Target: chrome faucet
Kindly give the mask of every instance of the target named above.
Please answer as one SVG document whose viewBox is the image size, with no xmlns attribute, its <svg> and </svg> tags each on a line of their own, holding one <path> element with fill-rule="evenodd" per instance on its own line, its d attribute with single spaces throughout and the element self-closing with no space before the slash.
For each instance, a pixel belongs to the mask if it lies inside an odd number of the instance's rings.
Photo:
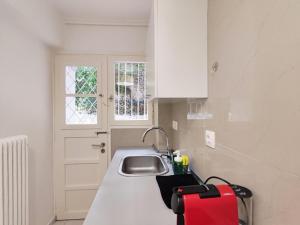
<svg viewBox="0 0 300 225">
<path fill-rule="evenodd" d="M 143 133 L 142 137 L 142 141 L 144 144 L 146 136 L 149 132 L 153 130 L 157 130 L 165 136 L 167 148 L 166 151 L 167 149 L 167 156 L 170 157 L 171 157 L 172 153 L 172 151 L 169 146 L 169 140 L 168 136 L 166 132 L 163 128 L 159 127 L 152 127 L 148 129 Z M 157 148 L 153 148 L 158 152 L 160 152 Z M 153 145 L 154 147 L 156 146 L 154 145 Z"/>
</svg>

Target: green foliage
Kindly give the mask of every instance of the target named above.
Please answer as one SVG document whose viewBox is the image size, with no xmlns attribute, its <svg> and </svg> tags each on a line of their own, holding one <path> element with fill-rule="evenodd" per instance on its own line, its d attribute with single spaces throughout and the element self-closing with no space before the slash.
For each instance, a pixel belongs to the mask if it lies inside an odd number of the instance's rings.
<svg viewBox="0 0 300 225">
<path fill-rule="evenodd" d="M 75 74 L 76 80 L 76 94 L 96 94 L 97 75 L 97 71 L 95 67 L 78 67 Z"/>
<path fill-rule="evenodd" d="M 88 67 L 80 66 L 82 67 L 78 67 L 75 74 L 75 78 L 76 86 L 75 88 L 76 94 L 96 94 L 97 92 L 97 71 L 95 67 Z M 76 102 L 75 100 L 76 107 L 78 111 L 83 111 L 92 114 L 96 113 L 96 97 L 76 97 Z"/>
</svg>

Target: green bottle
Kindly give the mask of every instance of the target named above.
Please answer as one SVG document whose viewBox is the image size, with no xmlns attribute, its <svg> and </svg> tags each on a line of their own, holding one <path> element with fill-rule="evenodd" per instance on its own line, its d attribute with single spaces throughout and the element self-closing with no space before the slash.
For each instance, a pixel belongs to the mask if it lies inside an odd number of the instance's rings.
<svg viewBox="0 0 300 225">
<path fill-rule="evenodd" d="M 175 151 L 174 154 L 175 155 L 173 163 L 174 174 L 183 174 L 183 170 L 182 157 L 180 153 L 180 151 Z"/>
</svg>

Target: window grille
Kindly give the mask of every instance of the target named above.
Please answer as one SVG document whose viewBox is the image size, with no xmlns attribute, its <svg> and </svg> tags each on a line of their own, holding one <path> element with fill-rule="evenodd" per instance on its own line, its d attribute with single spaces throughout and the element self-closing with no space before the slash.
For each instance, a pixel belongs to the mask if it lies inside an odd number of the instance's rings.
<svg viewBox="0 0 300 225">
<path fill-rule="evenodd" d="M 117 120 L 130 121 L 135 120 L 148 120 L 148 102 L 146 98 L 146 78 L 145 63 L 141 62 L 114 62 L 114 78 L 115 82 L 114 87 L 115 87 L 114 102 L 115 105 L 114 110 L 114 119 Z"/>
</svg>

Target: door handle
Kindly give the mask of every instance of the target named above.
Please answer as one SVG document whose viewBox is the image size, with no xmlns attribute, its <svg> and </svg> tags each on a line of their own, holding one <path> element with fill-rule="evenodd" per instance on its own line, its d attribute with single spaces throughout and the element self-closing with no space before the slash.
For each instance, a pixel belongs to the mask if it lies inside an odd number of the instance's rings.
<svg viewBox="0 0 300 225">
<path fill-rule="evenodd" d="M 101 134 L 107 134 L 109 132 L 103 131 L 98 131 L 94 133 L 97 135 L 97 136 Z"/>
<path fill-rule="evenodd" d="M 92 147 L 103 148 L 105 147 L 105 143 L 103 142 L 100 144 L 92 144 Z"/>
<path fill-rule="evenodd" d="M 114 96 L 112 95 L 110 95 L 108 99 L 110 99 L 108 100 L 112 102 L 114 100 Z"/>
<path fill-rule="evenodd" d="M 105 149 L 103 149 L 105 148 L 101 149 L 101 152 L 102 154 L 105 153 Z"/>
<path fill-rule="evenodd" d="M 101 145 L 95 144 L 90 145 L 94 148 L 101 148 Z"/>
</svg>

